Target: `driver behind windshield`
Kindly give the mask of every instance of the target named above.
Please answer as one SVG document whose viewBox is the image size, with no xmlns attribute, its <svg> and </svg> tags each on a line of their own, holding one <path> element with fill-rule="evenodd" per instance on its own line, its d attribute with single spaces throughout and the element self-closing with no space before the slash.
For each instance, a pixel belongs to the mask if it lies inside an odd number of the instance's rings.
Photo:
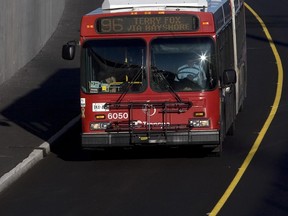
<svg viewBox="0 0 288 216">
<path fill-rule="evenodd" d="M 185 81 L 187 82 L 188 80 L 194 84 L 196 84 L 201 87 L 204 88 L 205 88 L 207 79 L 205 72 L 201 64 L 201 60 L 197 54 L 190 54 L 187 58 L 186 64 L 185 64 L 178 68 L 177 73 L 175 79 L 175 81 L 180 82 Z"/>
</svg>

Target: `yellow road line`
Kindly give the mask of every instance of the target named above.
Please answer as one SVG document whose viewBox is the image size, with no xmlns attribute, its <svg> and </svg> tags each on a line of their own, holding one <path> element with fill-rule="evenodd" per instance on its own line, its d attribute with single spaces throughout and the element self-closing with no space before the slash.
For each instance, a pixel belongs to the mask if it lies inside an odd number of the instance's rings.
<svg viewBox="0 0 288 216">
<path fill-rule="evenodd" d="M 277 87 L 275 98 L 270 112 L 268 117 L 253 145 L 245 159 L 234 178 L 222 196 L 209 215 L 210 216 L 216 216 L 227 201 L 230 196 L 239 182 L 241 178 L 251 162 L 257 151 L 270 125 L 273 120 L 278 109 L 281 97 L 283 84 L 283 69 L 281 60 L 278 52 L 270 34 L 265 24 L 258 14 L 245 2 L 245 7 L 253 14 L 260 24 L 269 42 L 270 46 L 272 50 L 277 63 L 278 72 L 278 76 Z"/>
</svg>

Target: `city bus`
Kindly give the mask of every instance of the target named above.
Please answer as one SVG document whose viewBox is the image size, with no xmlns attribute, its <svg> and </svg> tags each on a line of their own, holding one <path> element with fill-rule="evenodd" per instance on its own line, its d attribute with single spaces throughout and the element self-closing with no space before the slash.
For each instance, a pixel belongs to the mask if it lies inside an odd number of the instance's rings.
<svg viewBox="0 0 288 216">
<path fill-rule="evenodd" d="M 82 17 L 79 42 L 71 41 L 64 45 L 62 51 L 62 58 L 72 60 L 75 55 L 75 49 L 79 46 L 81 50 L 80 71 L 81 86 L 80 93 L 80 105 L 82 126 L 81 139 L 82 147 L 87 148 L 152 146 L 199 146 L 209 148 L 216 152 L 221 152 L 224 138 L 235 130 L 235 121 L 237 113 L 241 110 L 246 94 L 247 73 L 246 68 L 246 43 L 245 10 L 243 0 L 146 0 L 141 3 L 137 0 L 104 0 L 101 7 L 87 14 Z"/>
</svg>

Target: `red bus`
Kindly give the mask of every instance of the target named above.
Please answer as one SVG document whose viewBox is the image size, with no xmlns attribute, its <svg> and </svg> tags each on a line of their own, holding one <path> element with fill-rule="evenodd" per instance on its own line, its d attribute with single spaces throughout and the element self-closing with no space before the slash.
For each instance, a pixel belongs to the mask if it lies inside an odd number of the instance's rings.
<svg viewBox="0 0 288 216">
<path fill-rule="evenodd" d="M 245 13 L 243 0 L 175 0 L 171 1 L 163 0 L 146 0 L 141 3 L 136 0 L 104 0 L 102 7 L 95 10 L 83 16 L 81 24 L 80 38 L 81 56 L 81 107 L 82 129 L 82 146 L 86 148 L 120 146 L 170 145 L 174 146 L 187 145 L 199 145 L 221 151 L 223 141 L 226 135 L 233 133 L 236 115 L 241 108 L 246 94 L 246 40 Z M 76 41 L 64 45 L 62 51 L 63 59 L 74 59 Z"/>
</svg>

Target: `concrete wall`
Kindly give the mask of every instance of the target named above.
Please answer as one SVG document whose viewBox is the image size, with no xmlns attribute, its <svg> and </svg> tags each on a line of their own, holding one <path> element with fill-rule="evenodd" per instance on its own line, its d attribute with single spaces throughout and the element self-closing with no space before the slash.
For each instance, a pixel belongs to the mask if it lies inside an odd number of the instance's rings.
<svg viewBox="0 0 288 216">
<path fill-rule="evenodd" d="M 54 32 L 62 15 L 65 5 L 65 0 L 0 0 L 0 84 L 1 84 L 12 76 L 18 70 L 31 60 L 41 49 Z"/>
</svg>

